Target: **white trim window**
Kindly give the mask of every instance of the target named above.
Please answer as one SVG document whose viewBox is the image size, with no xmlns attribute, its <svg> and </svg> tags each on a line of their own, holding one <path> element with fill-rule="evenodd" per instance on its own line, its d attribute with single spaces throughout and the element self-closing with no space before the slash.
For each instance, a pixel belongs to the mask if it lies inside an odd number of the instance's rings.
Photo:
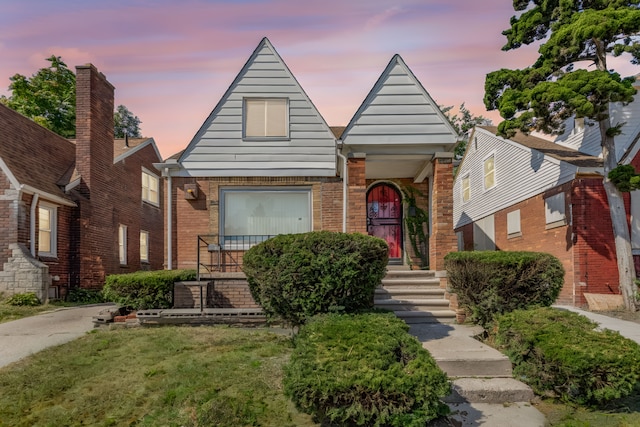
<svg viewBox="0 0 640 427">
<path fill-rule="evenodd" d="M 562 192 L 545 198 L 545 211 L 546 227 L 547 229 L 565 225 L 566 223 L 566 216 L 565 193 Z"/>
<path fill-rule="evenodd" d="M 38 207 L 38 255 L 46 257 L 57 257 L 57 206 L 47 204 L 41 202 Z"/>
<path fill-rule="evenodd" d="M 140 261 L 146 263 L 150 262 L 149 261 L 149 232 L 147 231 L 140 231 Z"/>
<path fill-rule="evenodd" d="M 469 201 L 471 196 L 470 180 L 470 176 L 468 172 L 466 175 L 462 177 L 461 183 L 462 197 L 462 202 L 464 203 Z"/>
<path fill-rule="evenodd" d="M 262 138 L 289 138 L 289 98 L 244 98 L 243 103 L 243 138 L 249 139 Z"/>
<path fill-rule="evenodd" d="M 118 239 L 119 255 L 119 259 L 120 265 L 127 265 L 127 226 L 120 224 L 118 228 Z"/>
<path fill-rule="evenodd" d="M 491 155 L 484 159 L 483 163 L 484 183 L 484 189 L 486 190 L 490 189 L 494 187 L 496 183 L 495 176 L 495 154 L 491 154 Z"/>
<path fill-rule="evenodd" d="M 521 230 L 521 218 L 520 211 L 519 209 L 507 213 L 507 237 L 509 238 L 518 237 L 522 235 Z"/>
<path fill-rule="evenodd" d="M 141 178 L 142 196 L 142 200 L 149 203 L 159 207 L 159 177 L 144 168 L 143 167 Z"/>
<path fill-rule="evenodd" d="M 308 232 L 312 230 L 311 188 L 266 188 L 235 188 L 221 189 L 220 226 L 220 234 L 225 245 L 238 244 L 256 243 L 271 236 L 282 234 L 292 234 Z"/>
</svg>

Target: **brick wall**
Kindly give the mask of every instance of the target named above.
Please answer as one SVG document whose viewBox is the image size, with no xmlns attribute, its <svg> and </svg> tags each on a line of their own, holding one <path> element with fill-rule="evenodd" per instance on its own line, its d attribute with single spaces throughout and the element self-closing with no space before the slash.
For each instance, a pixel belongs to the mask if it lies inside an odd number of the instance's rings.
<svg viewBox="0 0 640 427">
<path fill-rule="evenodd" d="M 313 230 L 324 230 L 340 231 L 342 226 L 342 184 L 338 178 L 273 177 L 195 178 L 173 177 L 172 181 L 173 201 L 172 221 L 173 241 L 173 268 L 197 269 L 198 235 L 209 235 L 212 242 L 218 243 L 220 206 L 219 196 L 221 187 L 255 187 L 282 186 L 291 187 L 300 186 L 311 188 L 312 195 Z M 194 199 L 185 198 L 185 184 L 196 185 L 198 190 L 198 197 Z M 340 213 L 335 215 L 337 209 Z M 165 223 L 165 236 L 167 232 Z M 165 196 L 165 205 L 167 200 Z"/>
<path fill-rule="evenodd" d="M 356 232 L 365 234 L 367 233 L 366 214 L 366 196 L 367 188 L 365 176 L 365 168 L 366 158 L 349 157 L 347 162 L 348 174 L 348 193 L 347 228 L 347 232 L 352 233 Z"/>
<path fill-rule="evenodd" d="M 437 271 L 444 270 L 444 258 L 448 252 L 457 250 L 457 240 L 453 228 L 453 166 L 451 158 L 437 158 L 433 160 L 433 174 L 431 222 L 431 234 L 429 242 L 430 264 L 430 269 Z"/>
<path fill-rule="evenodd" d="M 618 277 L 612 228 L 608 208 L 601 177 L 578 179 L 494 213 L 496 250 L 547 252 L 555 256 L 561 261 L 565 271 L 565 282 L 557 303 L 581 306 L 586 304 L 583 293 L 618 293 Z M 545 207 L 545 198 L 558 193 L 565 192 L 567 224 L 551 228 L 546 224 Z M 521 234 L 509 237 L 507 233 L 507 214 L 520 209 L 521 225 Z M 473 225 L 469 224 L 456 230 L 463 232 L 465 250 L 473 250 Z"/>
</svg>

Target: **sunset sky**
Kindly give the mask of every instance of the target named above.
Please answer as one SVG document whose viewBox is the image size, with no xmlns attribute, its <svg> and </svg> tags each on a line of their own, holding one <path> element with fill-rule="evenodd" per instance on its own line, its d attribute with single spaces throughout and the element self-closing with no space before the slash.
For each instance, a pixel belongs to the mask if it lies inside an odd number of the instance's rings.
<svg viewBox="0 0 640 427">
<path fill-rule="evenodd" d="M 263 37 L 267 36 L 330 126 L 346 125 L 394 54 L 400 55 L 438 104 L 459 106 L 463 101 L 474 114 L 488 116 L 497 123 L 500 117 L 494 112 L 486 112 L 482 103 L 485 74 L 500 68 L 521 68 L 531 64 L 536 56 L 536 47 L 527 47 L 505 53 L 500 50 L 506 39 L 501 34 L 514 13 L 511 0 L 321 0 L 179 0 L 0 0 L 0 94 L 8 95 L 9 78 L 16 73 L 29 76 L 49 64 L 45 59 L 53 54 L 61 57 L 71 69 L 80 64 L 93 63 L 116 88 L 116 105 L 123 104 L 142 120 L 142 133 L 155 139 L 164 158 L 185 148 Z M 627 75 L 639 71 L 626 65 Z"/>
</svg>

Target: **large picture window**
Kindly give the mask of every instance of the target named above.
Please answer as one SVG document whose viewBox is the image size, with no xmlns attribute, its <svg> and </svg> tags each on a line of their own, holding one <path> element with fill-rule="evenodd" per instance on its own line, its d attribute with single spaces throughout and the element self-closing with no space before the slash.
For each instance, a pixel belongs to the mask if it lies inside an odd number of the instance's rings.
<svg viewBox="0 0 640 427">
<path fill-rule="evenodd" d="M 287 98 L 246 98 L 244 101 L 244 138 L 289 138 L 289 103 Z"/>
<path fill-rule="evenodd" d="M 225 244 L 235 241 L 249 241 L 246 237 L 251 237 L 253 242 L 261 241 L 273 235 L 302 233 L 311 231 L 311 189 L 275 189 L 257 188 L 255 189 L 221 189 L 221 233 Z"/>
<path fill-rule="evenodd" d="M 38 255 L 43 256 L 53 257 L 57 256 L 57 210 L 55 206 L 45 204 L 41 204 L 38 208 Z"/>
</svg>

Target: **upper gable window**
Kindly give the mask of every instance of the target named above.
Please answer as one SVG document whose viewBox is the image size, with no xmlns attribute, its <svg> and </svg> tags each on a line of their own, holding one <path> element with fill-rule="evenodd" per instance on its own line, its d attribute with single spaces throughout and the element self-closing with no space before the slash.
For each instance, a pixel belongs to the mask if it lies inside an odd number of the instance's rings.
<svg viewBox="0 0 640 427">
<path fill-rule="evenodd" d="M 495 157 L 492 153 L 492 155 L 488 157 L 484 160 L 484 189 L 487 190 L 495 186 Z"/>
<path fill-rule="evenodd" d="M 243 138 L 289 138 L 289 100 L 286 98 L 245 98 L 243 107 L 244 117 L 243 124 L 244 122 Z"/>
<path fill-rule="evenodd" d="M 150 173 L 145 169 L 143 167 L 142 176 L 142 200 L 150 203 L 157 206 L 159 205 L 159 178 L 155 175 Z"/>
<path fill-rule="evenodd" d="M 461 186 L 462 188 L 462 202 L 466 202 L 470 200 L 470 177 L 468 173 L 467 175 L 462 178 Z"/>
</svg>

